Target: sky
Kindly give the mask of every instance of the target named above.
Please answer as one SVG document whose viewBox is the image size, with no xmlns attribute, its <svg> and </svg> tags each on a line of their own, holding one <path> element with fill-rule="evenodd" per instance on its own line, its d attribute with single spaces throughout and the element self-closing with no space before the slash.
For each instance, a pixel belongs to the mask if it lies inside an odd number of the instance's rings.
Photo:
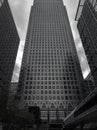
<svg viewBox="0 0 97 130">
<path fill-rule="evenodd" d="M 16 62 L 13 74 L 12 81 L 12 82 L 16 82 L 18 81 L 20 69 L 22 58 L 25 42 L 25 41 L 27 30 L 29 18 L 31 6 L 33 5 L 33 0 L 8 0 L 10 5 L 11 11 L 12 9 L 12 14 L 14 18 L 15 23 L 20 37 L 20 43 L 18 52 L 16 60 Z M 90 71 L 87 61 L 83 47 L 81 42 L 77 28 L 77 22 L 75 21 L 75 17 L 78 4 L 79 0 L 63 0 L 63 2 L 66 7 L 69 18 L 70 23 L 74 39 L 76 47 L 78 53 L 79 59 L 81 66 L 84 78 L 87 76 Z"/>
</svg>

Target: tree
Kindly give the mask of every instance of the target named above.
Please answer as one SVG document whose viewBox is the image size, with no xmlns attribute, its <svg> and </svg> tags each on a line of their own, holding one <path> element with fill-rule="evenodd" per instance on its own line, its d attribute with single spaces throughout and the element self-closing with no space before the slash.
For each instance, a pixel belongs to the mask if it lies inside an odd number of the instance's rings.
<svg viewBox="0 0 97 130">
<path fill-rule="evenodd" d="M 0 87 L 0 119 L 3 124 L 7 124 L 5 126 L 5 130 L 7 129 L 8 130 L 14 129 L 14 127 L 20 128 L 21 127 L 29 126 L 33 127 L 33 125 L 35 121 L 34 122 L 34 118 L 33 114 L 32 114 L 28 112 L 23 111 L 25 110 L 20 110 L 18 106 L 18 102 L 17 97 L 16 95 L 10 95 L 9 91 L 7 91 L 9 90 L 4 88 L 6 87 Z M 9 98 L 13 98 L 12 99 L 10 103 L 8 103 L 8 98 L 9 96 L 13 96 Z"/>
<path fill-rule="evenodd" d="M 0 119 L 1 121 L 4 117 L 6 113 L 7 104 L 8 98 L 8 89 L 5 88 L 5 85 L 4 87 L 0 86 Z"/>
</svg>

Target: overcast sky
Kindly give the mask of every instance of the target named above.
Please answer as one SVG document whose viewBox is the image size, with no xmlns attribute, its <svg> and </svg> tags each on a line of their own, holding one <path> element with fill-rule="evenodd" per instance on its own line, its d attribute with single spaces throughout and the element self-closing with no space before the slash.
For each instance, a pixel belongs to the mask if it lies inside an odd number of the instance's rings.
<svg viewBox="0 0 97 130">
<path fill-rule="evenodd" d="M 33 0 L 8 0 L 11 8 L 12 12 L 15 22 L 20 38 L 20 44 L 17 57 L 16 62 L 16 63 L 13 76 L 12 81 L 18 81 L 19 74 L 21 63 L 22 57 L 25 41 L 25 40 L 27 29 L 29 17 L 31 6 L 32 4 L 33 6 Z M 70 23 L 76 46 L 79 57 L 79 59 L 80 61 L 83 74 L 84 77 L 86 77 L 89 72 L 89 68 L 87 64 L 87 61 L 85 55 L 84 50 L 81 43 L 77 29 L 76 25 L 77 25 L 76 21 L 75 20 L 75 16 L 79 0 L 63 0 L 64 2 L 65 7 L 66 5 L 68 15 L 69 17 Z"/>
</svg>

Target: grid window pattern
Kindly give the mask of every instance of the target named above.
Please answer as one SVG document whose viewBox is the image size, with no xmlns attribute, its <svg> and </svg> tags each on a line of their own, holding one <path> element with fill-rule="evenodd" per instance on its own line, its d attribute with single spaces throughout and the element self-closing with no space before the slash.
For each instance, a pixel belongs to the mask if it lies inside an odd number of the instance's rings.
<svg viewBox="0 0 97 130">
<path fill-rule="evenodd" d="M 24 76 L 23 86 L 23 90 L 22 99 L 23 105 L 34 106 L 38 106 L 42 109 L 40 110 L 45 110 L 49 109 L 54 111 L 53 113 L 54 115 L 57 107 L 59 111 L 64 110 L 64 108 L 68 108 L 69 103 L 71 103 L 73 107 L 72 108 L 79 102 L 81 97 L 80 94 L 80 87 L 79 83 L 77 70 L 76 65 L 76 61 L 78 61 L 77 55 L 69 23 L 65 7 L 63 5 L 61 0 L 55 0 L 57 2 L 54 2 L 54 0 L 47 2 L 47 1 L 40 0 L 36 0 L 34 5 L 32 8 L 29 23 L 25 48 L 22 66 L 20 77 Z M 48 113 L 43 113 L 41 114 L 45 116 Z M 22 84 L 21 79 L 21 78 L 20 79 L 20 85 Z M 23 68 L 25 69 L 23 72 Z M 60 111 L 60 115 L 62 115 L 61 113 Z"/>
</svg>

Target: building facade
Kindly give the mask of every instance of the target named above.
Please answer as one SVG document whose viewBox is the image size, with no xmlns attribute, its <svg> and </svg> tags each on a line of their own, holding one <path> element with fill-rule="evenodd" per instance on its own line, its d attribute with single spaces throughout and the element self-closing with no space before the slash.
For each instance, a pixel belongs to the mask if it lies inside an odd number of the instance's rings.
<svg viewBox="0 0 97 130">
<path fill-rule="evenodd" d="M 97 35 L 96 37 L 97 33 L 97 28 L 96 30 L 97 24 L 97 11 L 96 13 L 97 7 L 97 1 L 95 0 L 86 0 L 84 3 L 81 15 L 78 21 L 78 28 L 80 35 L 85 51 L 88 61 L 88 63 L 90 67 L 91 71 L 91 75 L 94 79 L 94 80 L 97 85 Z M 77 15 L 79 15 L 78 13 Z"/>
<path fill-rule="evenodd" d="M 92 80 L 87 79 L 88 80 L 84 79 L 86 80 L 83 80 L 82 85 L 82 89 L 83 97 L 86 98 L 95 88 L 96 87 L 94 81 Z"/>
<path fill-rule="evenodd" d="M 32 6 L 30 16 L 27 34 L 22 64 L 19 80 L 18 95 L 19 93 L 21 107 L 26 107 L 37 106 L 40 108 L 41 112 L 41 118 L 46 120 L 49 114 L 49 119 L 58 119 L 56 118 L 64 119 L 74 108 L 79 102 L 80 101 L 82 97 L 81 95 L 80 82 L 82 78 L 82 75 L 76 50 L 71 30 L 65 6 L 63 4 L 62 0 L 35 0 L 34 2 L 34 6 Z"/>
<path fill-rule="evenodd" d="M 17 31 L 13 18 L 9 5 L 8 1 L 6 0 L 0 0 L 0 86 L 10 86 L 10 84 L 13 72 L 14 67 L 17 54 L 17 52 L 19 44 L 19 36 L 17 32 Z"/>
</svg>

